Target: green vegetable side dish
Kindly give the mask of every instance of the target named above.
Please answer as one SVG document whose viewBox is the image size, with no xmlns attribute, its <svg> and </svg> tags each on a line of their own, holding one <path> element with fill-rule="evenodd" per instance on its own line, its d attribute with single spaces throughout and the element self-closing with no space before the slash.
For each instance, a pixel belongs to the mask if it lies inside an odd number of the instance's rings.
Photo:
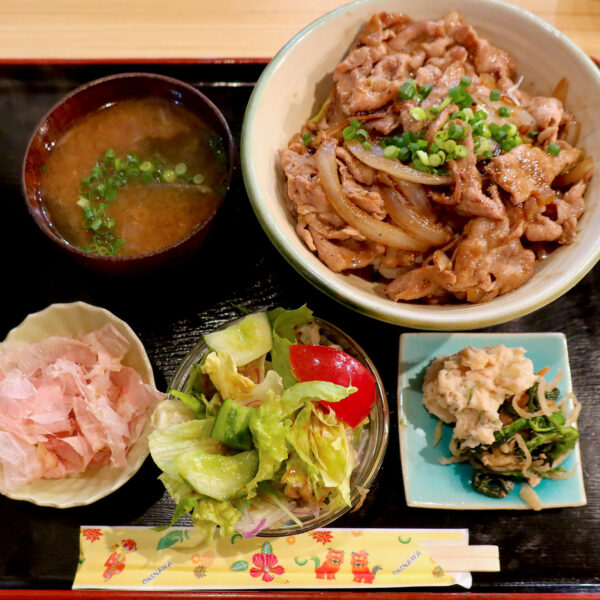
<svg viewBox="0 0 600 600">
<path fill-rule="evenodd" d="M 357 388 L 325 381 L 298 380 L 290 360 L 290 347 L 297 345 L 306 351 L 328 345 L 330 351 L 348 356 L 323 335 L 306 306 L 293 310 L 276 309 L 265 313 L 250 314 L 228 327 L 205 336 L 208 349 L 200 361 L 192 366 L 183 391 L 171 390 L 171 397 L 158 406 L 152 418 L 156 428 L 149 438 L 150 453 L 162 472 L 160 479 L 177 504 L 171 524 L 189 512 L 193 523 L 210 540 L 218 527 L 227 536 L 236 531 L 248 538 L 269 529 L 302 524 L 307 519 L 352 505 L 353 474 L 359 463 L 359 453 L 367 434 L 368 417 L 353 428 L 323 402 L 338 403 L 354 394 L 363 402 Z"/>
<path fill-rule="evenodd" d="M 529 473 L 535 477 L 551 479 L 558 479 L 565 475 L 565 469 L 559 465 L 553 466 L 555 462 L 573 450 L 579 437 L 578 431 L 572 426 L 565 426 L 566 418 L 560 409 L 556 409 L 548 416 L 540 416 L 529 418 L 519 417 L 508 403 L 505 408 L 507 414 L 516 419 L 494 434 L 496 441 L 490 446 L 481 446 L 473 451 L 465 452 L 464 456 L 469 459 L 477 470 L 472 479 L 471 484 L 474 490 L 488 496 L 502 498 L 514 489 L 514 481 L 529 479 L 520 471 L 491 471 L 482 461 L 483 457 L 492 454 L 495 448 L 499 448 L 513 439 L 517 432 L 521 435 L 532 458 L 532 464 L 538 465 L 529 468 Z M 538 381 L 526 392 L 528 412 L 535 413 L 541 410 L 537 397 Z M 557 388 L 545 392 L 546 399 L 555 404 L 558 398 L 559 392 Z M 524 459 L 524 450 L 517 449 L 516 454 L 520 459 Z"/>
<path fill-rule="evenodd" d="M 427 369 L 424 385 L 424 404 L 429 411 L 440 419 L 436 440 L 440 439 L 442 423 L 456 423 L 450 445 L 451 458 L 439 459 L 442 464 L 469 462 L 475 470 L 470 484 L 475 491 L 493 498 L 503 498 L 512 492 L 517 481 L 526 481 L 529 485 L 521 486 L 520 497 L 535 509 L 543 507 L 533 489 L 542 479 L 563 479 L 572 476 L 561 464 L 576 446 L 579 435 L 575 425 L 581 407 L 573 395 L 569 395 L 574 404 L 570 411 L 566 403 L 569 398 L 559 399 L 558 383 L 562 377 L 560 371 L 549 384 L 543 376 L 550 368 L 534 373 L 533 362 L 524 356 L 523 348 L 507 348 L 503 344 L 479 349 L 468 347 L 453 355 L 437 357 Z"/>
</svg>

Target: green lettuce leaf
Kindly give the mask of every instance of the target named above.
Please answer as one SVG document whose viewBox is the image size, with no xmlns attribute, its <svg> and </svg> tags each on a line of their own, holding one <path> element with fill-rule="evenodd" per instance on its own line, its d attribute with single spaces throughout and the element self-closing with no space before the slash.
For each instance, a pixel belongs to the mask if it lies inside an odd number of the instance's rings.
<svg viewBox="0 0 600 600">
<path fill-rule="evenodd" d="M 313 482 L 313 487 L 319 484 L 319 472 L 312 456 L 310 441 L 311 433 L 312 410 L 311 403 L 307 402 L 297 415 L 290 429 L 287 439 L 294 449 L 297 455 L 304 464 L 307 471 Z"/>
<path fill-rule="evenodd" d="M 193 498 L 197 499 L 199 496 L 188 484 L 183 481 L 180 476 L 172 477 L 163 472 L 158 478 L 162 482 L 170 496 L 178 503 L 187 498 Z"/>
<path fill-rule="evenodd" d="M 206 405 L 203 400 L 204 396 L 202 393 L 200 399 L 192 394 L 175 390 L 170 390 L 169 393 L 180 400 L 194 415 L 196 419 L 203 419 L 206 415 Z"/>
<path fill-rule="evenodd" d="M 291 415 L 304 404 L 309 401 L 325 401 L 333 403 L 338 402 L 357 391 L 357 388 L 341 386 L 330 382 L 322 381 L 298 382 L 285 390 L 281 397 L 281 403 L 284 415 Z"/>
<path fill-rule="evenodd" d="M 279 307 L 267 312 L 267 316 L 272 327 L 274 334 L 284 338 L 293 343 L 296 341 L 296 328 L 307 324 L 313 320 L 313 313 L 305 304 L 297 309 L 289 310 Z"/>
<path fill-rule="evenodd" d="M 250 420 L 250 429 L 255 447 L 259 454 L 259 468 L 254 478 L 245 486 L 249 497 L 255 497 L 258 483 L 272 479 L 284 460 L 288 459 L 288 451 L 286 443 L 286 438 L 290 428 L 291 422 L 284 418 L 280 398 L 271 392 L 266 400 L 254 410 Z"/>
<path fill-rule="evenodd" d="M 209 402 L 203 394 L 201 397 L 202 401 L 205 403 L 206 409 L 206 413 L 207 417 L 216 417 L 223 402 L 222 398 L 220 397 L 218 393 L 214 393 L 210 401 Z"/>
<path fill-rule="evenodd" d="M 348 432 L 352 430 L 348 425 L 336 419 L 334 424 L 332 421 L 333 413 L 325 414 L 313 408 L 313 428 L 310 442 L 313 455 L 319 468 L 323 483 L 326 487 L 337 488 L 346 504 L 350 506 L 350 479 L 354 466 L 355 460 L 354 451 L 350 446 L 348 439 Z"/>
<path fill-rule="evenodd" d="M 204 536 L 205 542 L 212 542 L 217 525 L 222 531 L 225 536 L 229 536 L 233 534 L 236 525 L 241 517 L 241 513 L 228 501 L 221 501 L 205 498 L 201 498 L 197 502 L 192 514 L 192 520 L 194 525 Z"/>
<path fill-rule="evenodd" d="M 290 364 L 289 355 L 289 346 L 297 342 L 297 328 L 306 325 L 312 321 L 313 313 L 305 305 L 295 310 L 287 310 L 280 307 L 268 312 L 267 315 L 272 326 L 273 338 L 273 347 L 271 353 L 271 357 L 273 368 L 282 378 L 284 387 L 287 388 L 295 384 L 297 380 L 293 374 Z"/>
<path fill-rule="evenodd" d="M 281 376 L 284 388 L 288 388 L 298 382 L 291 368 L 289 353 L 289 347 L 293 344 L 285 338 L 274 335 L 273 344 L 271 354 L 271 360 L 273 369 Z"/>
<path fill-rule="evenodd" d="M 201 371 L 208 375 L 222 398 L 229 398 L 245 405 L 252 405 L 261 403 L 267 398 L 269 391 L 279 396 L 283 391 L 283 385 L 280 376 L 274 371 L 269 371 L 264 379 L 260 384 L 256 384 L 249 378 L 239 374 L 233 358 L 227 352 L 212 352 L 207 356 Z"/>
<path fill-rule="evenodd" d="M 152 415 L 152 422 L 156 429 L 165 429 L 173 425 L 184 423 L 195 419 L 195 414 L 178 399 L 167 398 L 157 405 Z"/>
<path fill-rule="evenodd" d="M 304 461 L 299 458 L 296 452 L 292 450 L 288 459 L 285 464 L 286 469 L 281 478 L 281 483 L 284 487 L 284 493 L 286 497 L 294 499 L 300 499 L 309 504 L 314 506 L 318 506 L 318 500 L 315 496 L 313 488 L 313 480 L 307 471 L 307 467 Z"/>
<path fill-rule="evenodd" d="M 204 354 L 200 362 L 193 365 L 190 370 L 185 387 L 184 392 L 195 396 L 198 398 L 203 394 L 208 397 L 213 394 L 215 390 L 210 381 L 202 372 L 202 366 L 206 359 L 207 354 Z"/>
<path fill-rule="evenodd" d="M 195 420 L 173 425 L 167 428 L 153 431 L 148 438 L 149 449 L 155 464 L 170 477 L 176 478 L 180 476 L 174 463 L 175 457 L 193 448 L 199 448 L 211 454 L 224 454 L 224 445 L 210 437 L 211 432 L 214 422 L 214 417 L 201 420 Z"/>
<path fill-rule="evenodd" d="M 344 504 L 349 506 L 351 502 L 350 495 L 350 480 L 356 459 L 355 452 L 348 442 L 348 436 L 352 429 L 341 421 L 337 420 L 332 412 L 324 413 L 311 402 L 307 402 L 305 406 L 298 414 L 291 428 L 287 439 L 305 465 L 317 497 L 323 487 L 337 490 Z"/>
</svg>

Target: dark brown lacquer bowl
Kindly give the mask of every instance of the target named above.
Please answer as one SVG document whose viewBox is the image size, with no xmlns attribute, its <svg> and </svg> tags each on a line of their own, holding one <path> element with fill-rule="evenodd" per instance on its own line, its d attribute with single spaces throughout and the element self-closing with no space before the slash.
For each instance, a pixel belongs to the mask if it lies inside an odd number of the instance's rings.
<svg viewBox="0 0 600 600">
<path fill-rule="evenodd" d="M 23 190 L 29 212 L 42 231 L 80 264 L 98 271 L 113 274 L 130 274 L 147 272 L 154 269 L 181 262 L 184 258 L 194 253 L 204 243 L 222 200 L 208 220 L 200 224 L 184 237 L 169 245 L 145 254 L 106 256 L 87 252 L 66 241 L 54 225 L 42 204 L 40 182 L 42 169 L 55 145 L 72 125 L 85 116 L 113 103 L 124 100 L 151 97 L 158 97 L 179 105 L 200 117 L 223 138 L 229 164 L 226 179 L 226 188 L 230 186 L 234 162 L 235 146 L 229 126 L 219 109 L 203 94 L 192 86 L 176 79 L 156 74 L 138 73 L 126 73 L 98 79 L 78 88 L 65 97 L 46 114 L 38 125 L 28 145 L 23 164 Z"/>
</svg>

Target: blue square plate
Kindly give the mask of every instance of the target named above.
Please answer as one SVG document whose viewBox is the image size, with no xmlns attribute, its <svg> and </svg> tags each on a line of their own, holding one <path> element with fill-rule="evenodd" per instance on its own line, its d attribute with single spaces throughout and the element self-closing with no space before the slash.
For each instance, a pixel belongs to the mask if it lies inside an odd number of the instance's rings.
<svg viewBox="0 0 600 600">
<path fill-rule="evenodd" d="M 442 439 L 434 448 L 433 439 L 438 419 L 429 413 L 422 403 L 422 384 L 426 368 L 435 357 L 455 353 L 467 346 L 480 347 L 503 344 L 509 347 L 524 347 L 527 357 L 533 361 L 535 372 L 547 366 L 553 367 L 547 377 L 552 378 L 559 368 L 565 374 L 559 386 L 561 397 L 572 390 L 566 339 L 561 333 L 496 334 L 466 333 L 406 333 L 400 337 L 399 371 L 398 389 L 400 450 L 407 506 L 416 507 L 453 509 L 527 509 L 531 508 L 518 496 L 518 482 L 513 492 L 501 499 L 490 498 L 474 491 L 469 484 L 473 469 L 470 464 L 459 463 L 442 466 L 437 459 L 450 456 L 448 448 L 452 433 L 451 427 L 444 425 Z M 575 466 L 575 472 L 571 478 L 563 480 L 543 480 L 535 489 L 545 508 L 552 508 L 585 505 L 587 501 L 584 488 L 579 444 L 562 465 L 569 471 Z"/>
</svg>

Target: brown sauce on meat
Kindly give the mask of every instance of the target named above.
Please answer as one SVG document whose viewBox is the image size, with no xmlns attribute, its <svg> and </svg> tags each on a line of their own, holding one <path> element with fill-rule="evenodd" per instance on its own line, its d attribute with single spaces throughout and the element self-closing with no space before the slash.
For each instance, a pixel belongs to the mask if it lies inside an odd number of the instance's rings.
<svg viewBox="0 0 600 600">
<path fill-rule="evenodd" d="M 211 218 L 220 203 L 227 171 L 227 162 L 219 136 L 200 118 L 183 108 L 158 98 L 124 100 L 80 119 L 60 140 L 47 161 L 41 177 L 41 191 L 44 208 L 50 220 L 68 243 L 86 249 L 93 243 L 94 234 L 83 226 L 82 207 L 77 204 L 82 179 L 88 176 L 100 157 L 110 148 L 119 158 L 135 151 L 140 159 L 172 169 L 179 163 L 185 163 L 187 177 L 179 177 L 172 184 L 161 181 L 142 182 L 139 177 L 118 188 L 116 198 L 106 206 L 106 214 L 115 220 L 115 235 L 125 241 L 118 251 L 119 255 L 133 255 L 152 252 L 182 239 L 198 226 Z M 201 185 L 194 184 L 190 179 L 196 173 L 205 177 Z"/>
</svg>

